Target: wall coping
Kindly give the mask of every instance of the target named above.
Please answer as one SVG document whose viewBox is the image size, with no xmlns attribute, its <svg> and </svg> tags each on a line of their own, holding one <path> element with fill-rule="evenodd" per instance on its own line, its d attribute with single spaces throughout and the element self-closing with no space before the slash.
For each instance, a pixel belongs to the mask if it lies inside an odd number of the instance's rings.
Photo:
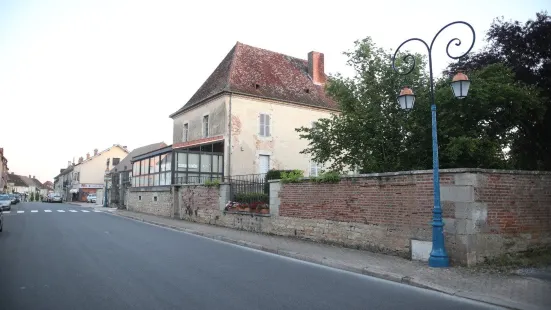
<svg viewBox="0 0 551 310">
<path fill-rule="evenodd" d="M 169 186 L 153 186 L 151 187 L 144 187 L 132 188 L 134 187 L 129 188 L 129 191 L 132 192 L 167 192 L 171 191 L 171 187 Z"/>
<path fill-rule="evenodd" d="M 454 168 L 452 169 L 440 169 L 439 171 L 440 175 L 444 174 L 463 173 L 476 173 L 499 174 L 531 175 L 551 175 L 551 171 L 540 171 L 518 170 L 485 169 L 481 168 Z M 407 175 L 415 175 L 432 174 L 434 170 L 414 170 L 410 171 L 399 171 L 395 172 L 373 173 L 366 174 L 348 175 L 341 175 L 341 178 L 346 179 L 358 178 L 381 177 L 387 177 Z M 280 179 L 273 179 L 268 181 L 268 183 L 273 183 L 280 182 Z M 307 177 L 302 180 L 311 180 L 312 178 Z"/>
<path fill-rule="evenodd" d="M 540 171 L 518 170 L 489 169 L 477 168 L 455 168 L 451 169 L 439 169 L 440 174 L 461 173 L 481 173 L 504 174 L 513 174 L 536 175 L 551 175 L 551 171 Z M 352 178 L 357 177 L 379 177 L 388 176 L 409 175 L 432 174 L 434 170 L 419 170 L 405 171 L 391 172 L 377 173 L 363 174 L 348 176 L 343 176 Z"/>
</svg>

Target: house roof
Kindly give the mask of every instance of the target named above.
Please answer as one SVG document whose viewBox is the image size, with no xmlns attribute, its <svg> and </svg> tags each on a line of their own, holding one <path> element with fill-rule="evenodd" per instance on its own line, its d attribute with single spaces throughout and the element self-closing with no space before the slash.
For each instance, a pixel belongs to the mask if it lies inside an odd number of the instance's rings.
<svg viewBox="0 0 551 310">
<path fill-rule="evenodd" d="M 184 106 L 169 116 L 173 117 L 178 114 L 200 104 L 213 97 L 222 93 L 235 93 L 276 100 L 297 103 L 332 110 L 339 110 L 336 102 L 326 94 L 324 85 L 314 84 L 308 73 L 308 60 L 293 57 L 259 48 L 254 47 L 237 42 L 215 70 Z"/>
<path fill-rule="evenodd" d="M 140 147 L 133 150 L 121 161 L 116 166 L 112 168 L 110 172 L 113 173 L 113 172 L 130 171 L 132 170 L 131 161 L 132 157 L 137 156 L 168 146 L 163 142 L 156 143 Z M 124 168 L 126 165 L 126 169 Z"/>
<path fill-rule="evenodd" d="M 8 182 L 13 183 L 14 183 L 14 186 L 26 187 L 28 186 L 26 182 L 25 181 L 21 179 L 21 176 L 14 174 L 10 173 L 8 176 Z"/>
</svg>

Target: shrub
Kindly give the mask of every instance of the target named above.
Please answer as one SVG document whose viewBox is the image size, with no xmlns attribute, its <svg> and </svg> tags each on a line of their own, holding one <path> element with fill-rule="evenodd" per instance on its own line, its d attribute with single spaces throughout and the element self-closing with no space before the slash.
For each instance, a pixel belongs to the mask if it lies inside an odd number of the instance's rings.
<svg viewBox="0 0 551 310">
<path fill-rule="evenodd" d="M 268 194 L 262 193 L 257 193 L 251 192 L 253 193 L 239 193 L 235 194 L 234 201 L 239 202 L 247 203 L 260 201 L 261 202 L 268 202 L 269 198 Z"/>
<path fill-rule="evenodd" d="M 317 177 L 315 177 L 312 179 L 314 182 L 321 183 L 337 183 L 339 182 L 341 178 L 339 173 L 332 171 L 328 171 L 330 172 L 325 172 L 321 174 Z"/>
<path fill-rule="evenodd" d="M 281 179 L 282 183 L 296 183 L 301 182 L 302 178 L 304 177 L 303 175 L 303 171 L 299 170 L 294 170 L 290 172 L 282 172 L 281 175 Z"/>
<path fill-rule="evenodd" d="M 266 173 L 264 189 L 264 191 L 267 195 L 269 192 L 269 180 L 274 180 L 281 179 L 281 174 L 284 173 L 288 173 L 293 171 L 295 170 L 277 170 L 273 169 L 275 170 L 270 170 Z"/>
<path fill-rule="evenodd" d="M 216 179 L 214 180 L 208 180 L 204 182 L 204 185 L 210 187 L 218 186 L 220 185 L 220 181 Z"/>
</svg>

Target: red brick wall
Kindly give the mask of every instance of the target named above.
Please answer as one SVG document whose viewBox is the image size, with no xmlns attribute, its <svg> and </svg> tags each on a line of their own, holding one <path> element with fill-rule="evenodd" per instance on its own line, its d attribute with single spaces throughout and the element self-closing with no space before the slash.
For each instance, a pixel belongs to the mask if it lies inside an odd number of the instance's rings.
<svg viewBox="0 0 551 310">
<path fill-rule="evenodd" d="M 487 222 L 489 229 L 489 233 L 509 235 L 522 234 L 531 234 L 531 239 L 536 240 L 544 234 L 551 234 L 551 175 L 547 174 L 540 175 L 536 174 L 486 174 L 483 186 L 476 187 L 476 200 L 487 204 L 488 208 Z"/>
<path fill-rule="evenodd" d="M 416 175 L 403 175 L 384 177 L 352 178 L 343 179 L 339 184 L 319 184 L 310 182 L 290 184 L 283 184 L 280 194 L 281 203 L 279 211 L 281 216 L 293 217 L 309 219 L 320 219 L 344 222 L 353 222 L 377 225 L 426 227 L 431 218 L 433 202 L 433 191 L 432 174 L 418 174 Z M 441 175 L 441 184 L 452 184 L 453 176 Z M 445 208 L 444 212 L 449 214 L 449 209 Z"/>
<path fill-rule="evenodd" d="M 296 236 L 354 247 L 380 250 L 406 256 L 409 250 L 409 240 L 414 239 L 430 241 L 433 200 L 432 175 L 430 171 L 403 172 L 360 177 L 344 178 L 337 184 L 320 184 L 309 182 L 283 184 L 279 193 L 279 214 L 282 218 L 294 220 L 280 227 L 280 231 L 293 230 Z M 522 251 L 532 248 L 551 246 L 551 172 L 499 171 L 476 169 L 452 169 L 441 171 L 442 208 L 445 225 L 446 247 L 451 258 L 458 263 L 474 264 L 505 253 Z"/>
</svg>

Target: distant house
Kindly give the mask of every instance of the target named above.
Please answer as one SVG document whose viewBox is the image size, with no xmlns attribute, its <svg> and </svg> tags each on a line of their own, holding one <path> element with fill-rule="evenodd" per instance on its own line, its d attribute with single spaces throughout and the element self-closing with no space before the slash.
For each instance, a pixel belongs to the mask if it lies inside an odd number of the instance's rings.
<svg viewBox="0 0 551 310">
<path fill-rule="evenodd" d="M 47 194 L 47 191 L 41 182 L 34 176 L 29 175 L 29 176 L 18 175 L 14 173 L 10 173 L 8 177 L 8 192 L 21 193 L 29 194 L 32 193 L 38 193 L 41 195 Z"/>
<path fill-rule="evenodd" d="M 97 194 L 100 198 L 103 194 L 103 191 L 106 174 L 124 158 L 128 155 L 128 151 L 126 147 L 115 143 L 114 145 L 100 152 L 95 148 L 93 155 L 87 152 L 86 158 L 80 157 L 77 163 L 68 162 L 68 167 L 60 170 L 60 173 L 54 179 L 54 190 L 62 195 L 64 200 L 69 201 L 77 201 L 86 202 L 89 194 Z"/>
<path fill-rule="evenodd" d="M 224 160 L 222 168 L 225 176 L 266 173 L 269 169 L 299 169 L 304 171 L 306 176 L 317 173 L 319 165 L 300 152 L 307 147 L 308 142 L 299 138 L 296 128 L 313 126 L 318 119 L 330 117 L 332 113 L 338 113 L 338 104 L 325 93 L 326 76 L 324 70 L 324 54 L 317 52 L 309 52 L 306 59 L 301 59 L 243 44 L 238 42 L 209 77 L 184 106 L 170 116 L 173 120 L 173 149 L 178 151 L 207 152 L 223 155 Z M 211 167 L 207 166 L 197 169 L 191 168 L 200 163 L 195 156 L 177 158 L 175 183 L 186 183 L 189 175 L 209 175 Z"/>
<path fill-rule="evenodd" d="M 8 192 L 11 193 L 21 193 L 21 194 L 29 192 L 29 188 L 27 183 L 20 177 L 22 176 L 17 175 L 13 172 L 8 175 Z"/>
<path fill-rule="evenodd" d="M 111 179 L 109 187 L 109 205 L 115 207 L 124 208 L 127 202 L 126 195 L 126 190 L 130 187 L 130 183 L 132 168 L 132 158 L 141 155 L 166 147 L 166 143 L 162 142 L 156 143 L 137 148 L 133 150 L 121 161 L 111 169 L 110 173 Z M 103 201 L 103 197 L 97 197 L 97 202 Z"/>
<path fill-rule="evenodd" d="M 8 192 L 8 176 L 9 170 L 7 165 L 8 161 L 4 154 L 4 149 L 0 147 L 0 193 L 4 192 Z"/>
<path fill-rule="evenodd" d="M 122 159 L 128 155 L 128 151 L 125 146 L 114 144 L 113 146 L 100 152 L 96 148 L 94 151 L 94 155 L 92 156 L 88 153 L 85 159 L 80 157 L 78 164 L 74 166 L 73 177 L 70 192 L 72 195 L 71 200 L 77 201 L 86 202 L 88 194 L 94 193 L 101 197 L 103 196 L 104 183 L 106 174 L 115 166 L 119 164 Z"/>
</svg>

